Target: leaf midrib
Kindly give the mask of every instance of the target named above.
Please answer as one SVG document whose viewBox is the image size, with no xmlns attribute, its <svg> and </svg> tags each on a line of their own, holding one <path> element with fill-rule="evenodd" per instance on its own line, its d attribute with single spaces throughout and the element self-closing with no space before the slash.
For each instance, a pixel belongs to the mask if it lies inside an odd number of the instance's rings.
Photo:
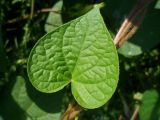
<svg viewBox="0 0 160 120">
<path fill-rule="evenodd" d="M 87 23 L 86 31 L 83 37 L 83 42 L 80 49 L 77 59 L 76 63 L 72 72 L 72 76 L 73 75 L 75 70 L 76 70 L 77 62 L 78 64 L 81 53 L 83 47 L 87 36 L 89 26 L 88 28 L 88 24 Z M 87 19 L 86 18 L 86 20 L 87 20 Z M 73 76 L 72 77 L 73 79 Z"/>
<path fill-rule="evenodd" d="M 87 34 L 87 32 L 85 32 L 85 34 L 83 36 L 83 41 L 81 46 L 79 52 L 75 65 L 72 71 L 71 70 L 72 77 L 70 78 L 73 78 L 73 76 L 75 70 L 80 57 L 81 52 L 85 42 Z M 77 20 L 75 23 L 75 27 L 77 23 L 80 22 L 81 19 Z M 85 31 L 88 31 L 88 28 L 90 27 L 87 26 Z M 65 31 L 63 37 L 63 39 L 66 32 L 66 30 L 68 27 L 65 29 Z M 65 56 L 63 50 L 62 48 L 63 55 Z M 62 41 L 62 46 L 63 44 L 63 42 L 64 38 Z M 73 79 L 69 81 L 73 82 L 72 81 Z M 66 61 L 66 59 L 64 60 Z M 88 25 L 88 24 L 87 23 L 87 25 Z M 72 50 L 72 49 L 71 48 L 71 50 Z M 65 57 L 64 56 L 64 58 L 65 58 Z M 67 63 L 68 62 L 66 62 L 66 63 Z"/>
</svg>

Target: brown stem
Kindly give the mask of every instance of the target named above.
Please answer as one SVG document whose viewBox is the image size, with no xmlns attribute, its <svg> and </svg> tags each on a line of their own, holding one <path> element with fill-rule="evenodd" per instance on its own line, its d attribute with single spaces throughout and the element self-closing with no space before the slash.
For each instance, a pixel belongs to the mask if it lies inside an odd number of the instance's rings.
<svg viewBox="0 0 160 120">
<path fill-rule="evenodd" d="M 139 110 L 139 106 L 138 105 L 135 109 L 133 114 L 130 120 L 136 120 Z"/>
<path fill-rule="evenodd" d="M 39 10 L 33 14 L 31 15 L 32 14 L 27 14 L 21 17 L 15 18 L 7 21 L 8 24 L 12 24 L 20 21 L 23 20 L 29 19 L 37 16 L 41 13 L 45 13 L 50 12 L 60 13 L 62 11 L 58 10 L 55 10 L 51 8 L 44 8 L 40 10 Z M 32 16 L 32 17 L 31 18 L 31 16 Z"/>
<path fill-rule="evenodd" d="M 62 120 L 71 120 L 75 118 L 75 117 L 79 115 L 79 114 L 82 110 L 82 108 L 77 104 L 75 100 L 73 100 L 68 106 L 67 110 L 66 110 L 61 119 Z"/>
<path fill-rule="evenodd" d="M 132 18 L 131 17 L 135 12 L 136 10 L 137 12 L 138 7 L 137 3 L 136 5 L 131 11 L 122 24 L 117 34 L 116 35 L 115 39 L 114 40 L 114 41 L 116 45 L 121 37 L 122 36 L 123 36 L 127 28 L 126 27 L 128 24 L 128 19 Z"/>
<path fill-rule="evenodd" d="M 129 34 L 126 34 L 123 38 L 123 40 L 119 41 L 119 45 L 117 46 L 122 46 L 122 44 L 133 36 L 139 27 L 143 20 L 145 16 L 146 10 L 142 13 L 142 16 L 140 18 L 131 29 L 128 33 Z"/>
<path fill-rule="evenodd" d="M 119 115 L 118 120 L 123 120 L 123 117 L 120 113 L 120 117 Z"/>
<path fill-rule="evenodd" d="M 30 19 L 32 19 L 34 14 L 34 9 L 35 1 L 33 0 L 31 0 L 31 10 L 30 15 Z"/>
<path fill-rule="evenodd" d="M 119 46 L 121 45 L 119 44 L 124 42 L 120 42 L 124 40 L 124 38 L 128 38 L 126 37 L 129 32 L 131 31 L 130 29 L 134 26 L 134 23 L 137 19 L 139 15 L 140 17 L 140 15 L 145 9 L 153 0 L 141 0 L 132 10 L 126 18 L 120 28 L 114 40 L 114 42 L 117 48 L 121 47 Z M 132 34 L 129 35 L 133 35 L 133 32 L 132 30 L 132 32 Z M 138 29 L 133 29 L 136 31 Z M 136 27 L 138 28 L 140 26 Z M 132 36 L 128 37 L 129 38 Z"/>
</svg>

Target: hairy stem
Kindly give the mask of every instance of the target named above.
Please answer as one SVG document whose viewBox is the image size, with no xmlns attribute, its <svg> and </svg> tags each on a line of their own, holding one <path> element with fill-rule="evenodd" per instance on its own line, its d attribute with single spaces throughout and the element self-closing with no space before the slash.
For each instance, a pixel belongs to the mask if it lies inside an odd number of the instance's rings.
<svg viewBox="0 0 160 120">
<path fill-rule="evenodd" d="M 68 107 L 64 114 L 62 115 L 61 120 L 71 120 L 75 118 L 75 117 L 79 115 L 79 114 L 82 110 L 82 108 L 77 104 L 75 100 L 73 100 L 68 106 Z"/>
<path fill-rule="evenodd" d="M 140 24 L 143 20 L 144 19 L 144 15 L 146 14 L 143 14 L 144 12 L 146 8 L 153 0 L 140 0 L 131 11 L 127 17 L 126 17 L 119 30 L 114 40 L 114 42 L 117 48 L 119 48 L 122 44 L 122 42 L 123 44 L 125 40 L 126 41 L 130 38 L 131 38 L 138 28 Z M 139 17 L 141 18 L 137 21 L 139 22 L 135 22 L 142 13 L 143 15 L 143 17 Z M 134 29 L 134 30 L 131 29 L 135 28 Z M 138 24 L 135 24 L 136 23 Z"/>
<path fill-rule="evenodd" d="M 31 10 L 30 15 L 30 19 L 32 19 L 34 14 L 34 8 L 35 0 L 31 0 Z"/>
<path fill-rule="evenodd" d="M 130 120 L 136 120 L 139 110 L 139 106 L 137 106 L 134 111 L 132 116 Z"/>
<path fill-rule="evenodd" d="M 122 39 L 117 43 L 118 45 L 116 46 L 120 46 L 118 47 L 122 46 L 122 44 L 133 36 L 139 27 L 143 20 L 145 16 L 146 10 L 142 13 L 142 14 L 140 18 L 133 26 L 130 30 L 126 35 L 122 37 L 124 39 Z"/>
</svg>

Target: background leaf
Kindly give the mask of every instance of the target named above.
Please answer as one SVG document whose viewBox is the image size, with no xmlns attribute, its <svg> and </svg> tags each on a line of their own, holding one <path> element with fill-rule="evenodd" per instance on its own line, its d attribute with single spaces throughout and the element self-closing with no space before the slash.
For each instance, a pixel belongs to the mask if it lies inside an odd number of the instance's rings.
<svg viewBox="0 0 160 120">
<path fill-rule="evenodd" d="M 55 30 L 56 28 L 63 24 L 62 19 L 62 14 L 61 16 L 63 1 L 61 0 L 59 1 L 55 4 L 54 5 L 52 8 L 52 10 L 58 11 L 56 12 L 50 12 L 47 19 L 46 20 L 45 27 L 45 31 L 48 32 Z"/>
<path fill-rule="evenodd" d="M 155 9 L 160 9 L 160 0 L 157 0 L 155 7 Z"/>
<path fill-rule="evenodd" d="M 145 92 L 144 93 L 142 101 L 142 104 L 140 108 L 140 119 L 143 120 L 156 120 L 160 119 L 160 107 L 159 109 L 160 103 L 160 99 L 159 92 L 155 90 L 149 90 Z"/>
<path fill-rule="evenodd" d="M 10 88 L 9 95 L 8 92 L 2 100 L 1 98 L 1 105 L 0 105 L 3 109 L 3 111 L 0 111 L 0 112 L 5 119 L 5 120 L 9 120 L 12 117 L 13 120 L 17 120 L 17 119 L 21 120 L 25 119 L 40 120 L 57 120 L 60 118 L 61 110 L 62 99 L 62 95 L 60 92 L 55 94 L 43 94 L 39 92 L 38 92 L 29 84 L 25 81 L 23 77 L 19 76 L 18 76 L 12 89 L 12 92 Z M 8 106 L 4 106 L 7 102 Z M 12 100 L 11 98 L 12 96 Z M 13 109 L 10 109 L 11 108 Z"/>
</svg>

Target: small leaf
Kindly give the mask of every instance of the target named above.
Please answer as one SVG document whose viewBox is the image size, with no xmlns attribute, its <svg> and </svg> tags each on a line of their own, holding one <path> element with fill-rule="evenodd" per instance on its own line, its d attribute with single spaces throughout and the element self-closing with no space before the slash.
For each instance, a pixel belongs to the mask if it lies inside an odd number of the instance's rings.
<svg viewBox="0 0 160 120">
<path fill-rule="evenodd" d="M 160 0 L 157 0 L 156 2 L 155 9 L 160 9 Z"/>
<path fill-rule="evenodd" d="M 139 55 L 143 52 L 142 51 L 141 47 L 137 45 L 127 41 L 122 45 L 122 47 L 118 49 L 118 52 L 126 57 L 132 57 L 138 55 Z"/>
<path fill-rule="evenodd" d="M 45 26 L 45 31 L 48 32 L 52 31 L 59 27 L 59 26 L 63 24 L 62 19 L 62 17 L 60 13 L 54 12 L 50 12 L 46 21 Z M 56 11 L 61 11 L 62 9 L 63 1 L 61 0 L 59 1 L 54 5 L 52 9 Z"/>
<path fill-rule="evenodd" d="M 96 108 L 101 106 L 107 102 L 110 98 L 114 92 L 116 88 L 118 80 L 119 69 L 117 52 L 109 33 L 106 28 L 98 8 L 95 8 L 83 16 L 63 25 L 54 31 L 47 34 L 38 41 L 32 50 L 29 57 L 28 66 L 28 74 L 31 82 L 39 91 L 50 93 L 55 92 L 61 89 L 68 84 L 71 83 L 72 93 L 75 98 L 80 105 L 86 108 Z"/>
<path fill-rule="evenodd" d="M 63 95 L 62 96 L 63 91 L 61 92 L 56 93 L 52 94 L 48 94 L 42 93 L 36 90 L 29 84 L 27 79 L 25 80 L 22 76 L 18 76 L 15 78 L 10 80 L 9 84 L 6 87 L 5 91 L 2 92 L 0 102 L 0 116 L 6 120 L 59 120 L 61 112 L 61 108 Z"/>
<path fill-rule="evenodd" d="M 159 96 L 160 97 L 158 92 L 155 90 L 149 90 L 145 92 L 143 96 L 141 108 L 140 106 L 140 120 L 156 120 L 160 119 L 160 107 L 159 109 L 160 104 L 160 100 Z"/>
</svg>

